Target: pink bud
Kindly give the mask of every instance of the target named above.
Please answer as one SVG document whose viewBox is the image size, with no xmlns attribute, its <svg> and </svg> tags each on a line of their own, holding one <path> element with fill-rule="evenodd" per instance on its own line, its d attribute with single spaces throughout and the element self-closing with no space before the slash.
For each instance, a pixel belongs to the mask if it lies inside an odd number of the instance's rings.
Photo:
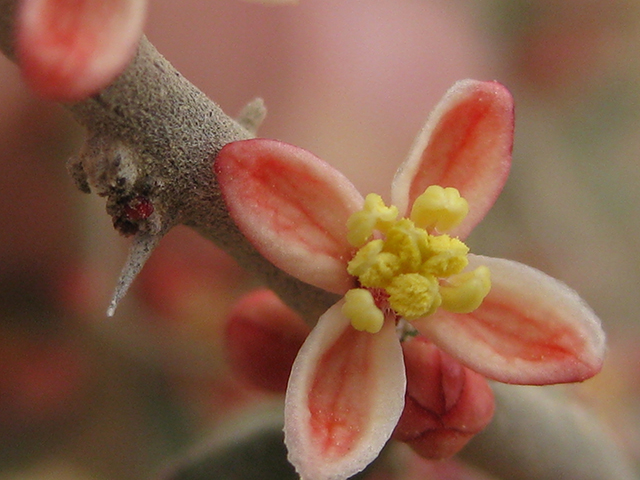
<svg viewBox="0 0 640 480">
<path fill-rule="evenodd" d="M 298 315 L 288 307 L 270 290 L 260 290 L 249 294 L 239 301 L 231 312 L 226 331 L 226 344 L 230 363 L 236 372 L 257 387 L 276 392 L 285 392 L 292 365 L 310 329 Z"/>
<path fill-rule="evenodd" d="M 458 452 L 473 436 L 481 431 L 491 420 L 494 409 L 493 393 L 484 377 L 463 366 L 452 357 L 442 351 L 423 337 L 419 336 L 402 343 L 407 375 L 407 390 L 404 410 L 393 436 L 398 440 L 405 442 L 422 457 L 436 459 L 447 458 Z"/>
</svg>

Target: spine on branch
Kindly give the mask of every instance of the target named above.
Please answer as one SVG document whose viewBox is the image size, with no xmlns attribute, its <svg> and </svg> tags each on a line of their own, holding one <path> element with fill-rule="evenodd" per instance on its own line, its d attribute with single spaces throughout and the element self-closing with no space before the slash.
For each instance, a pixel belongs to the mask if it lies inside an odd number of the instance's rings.
<svg viewBox="0 0 640 480">
<path fill-rule="evenodd" d="M 261 101 L 254 101 L 247 106 L 238 121 L 231 119 L 213 102 L 187 80 L 143 37 L 140 42 L 137 54 L 126 70 L 108 87 L 93 97 L 68 107 L 78 122 L 86 128 L 88 137 L 80 154 L 69 162 L 69 170 L 81 190 L 92 190 L 107 198 L 107 211 L 112 216 L 115 228 L 125 235 L 133 235 L 134 239 L 129 258 L 122 272 L 109 312 L 113 314 L 116 306 L 162 236 L 179 223 L 190 226 L 228 252 L 243 266 L 262 276 L 266 283 L 309 320 L 315 319 L 333 300 L 332 296 L 292 278 L 264 259 L 243 236 L 230 218 L 216 182 L 213 163 L 218 152 L 226 143 L 252 137 L 265 113 Z"/>
</svg>

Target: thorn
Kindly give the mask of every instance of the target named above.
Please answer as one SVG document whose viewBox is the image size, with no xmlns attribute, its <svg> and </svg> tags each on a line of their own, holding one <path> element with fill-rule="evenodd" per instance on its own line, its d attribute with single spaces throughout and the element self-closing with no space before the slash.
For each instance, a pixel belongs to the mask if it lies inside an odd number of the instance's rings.
<svg viewBox="0 0 640 480">
<path fill-rule="evenodd" d="M 137 276 L 164 234 L 163 232 L 155 235 L 145 234 L 137 235 L 134 239 L 130 249 L 128 257 L 122 270 L 113 296 L 107 311 L 107 316 L 111 317 L 114 315 L 119 302 L 123 299 L 132 283 Z"/>
<path fill-rule="evenodd" d="M 252 135 L 256 135 L 258 129 L 262 123 L 266 115 L 266 108 L 262 98 L 255 98 L 244 106 L 237 120 L 239 124 L 249 131 Z"/>
</svg>

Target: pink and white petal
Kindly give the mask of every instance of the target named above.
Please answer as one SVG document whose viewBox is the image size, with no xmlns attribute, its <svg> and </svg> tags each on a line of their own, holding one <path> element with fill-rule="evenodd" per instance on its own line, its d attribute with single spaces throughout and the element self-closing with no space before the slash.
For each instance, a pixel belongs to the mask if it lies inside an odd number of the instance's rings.
<svg viewBox="0 0 640 480">
<path fill-rule="evenodd" d="M 353 185 L 339 172 L 306 150 L 279 141 L 263 139 L 253 139 L 228 143 L 219 153 L 215 162 L 215 171 L 231 216 L 242 232 L 262 255 L 278 267 L 300 280 L 341 295 L 353 286 L 353 279 L 346 271 L 347 263 L 353 255 L 353 248 L 347 241 L 347 220 L 351 214 L 362 207 L 363 199 Z"/>
<path fill-rule="evenodd" d="M 605 336 L 597 316 L 574 291 L 561 282 L 533 268 L 508 260 L 470 255 L 470 269 L 484 264 L 491 270 L 492 288 L 480 307 L 470 314 L 456 314 L 440 310 L 433 316 L 413 322 L 414 326 L 437 345 L 455 357 L 468 367 L 490 378 L 507 383 L 530 385 L 538 385 L 582 381 L 598 373 L 601 369 L 605 350 Z"/>
<path fill-rule="evenodd" d="M 341 312 L 343 299 L 328 310 L 320 319 L 300 351 L 292 369 L 285 402 L 285 439 L 289 452 L 289 459 L 304 480 L 342 480 L 350 477 L 363 469 L 376 458 L 391 435 L 403 410 L 406 384 L 402 350 L 395 331 L 395 322 L 387 320 L 379 333 L 372 334 L 355 330 Z"/>
<path fill-rule="evenodd" d="M 509 91 L 500 83 L 465 80 L 456 83 L 446 94 L 431 114 L 426 124 L 418 136 L 408 157 L 398 170 L 392 185 L 392 203 L 398 207 L 399 211 L 408 213 L 415 200 L 429 185 L 439 185 L 443 187 L 455 187 L 469 203 L 470 211 L 463 223 L 451 232 L 455 236 L 466 237 L 492 206 L 503 187 L 510 170 L 514 123 L 513 100 Z"/>
<path fill-rule="evenodd" d="M 21 0 L 17 25 L 17 57 L 25 80 L 34 91 L 46 98 L 62 102 L 77 101 L 96 93 L 108 85 L 122 71 L 133 56 L 142 33 L 146 10 L 146 0 Z"/>
</svg>

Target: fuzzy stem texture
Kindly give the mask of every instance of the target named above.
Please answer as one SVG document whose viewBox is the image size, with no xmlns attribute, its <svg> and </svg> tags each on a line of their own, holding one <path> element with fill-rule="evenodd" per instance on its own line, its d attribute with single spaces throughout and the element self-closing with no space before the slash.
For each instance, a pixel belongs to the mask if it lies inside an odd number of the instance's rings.
<svg viewBox="0 0 640 480">
<path fill-rule="evenodd" d="M 258 275 L 287 302 L 312 322 L 334 301 L 333 296 L 294 279 L 265 260 L 242 235 L 230 218 L 216 182 L 212 166 L 215 156 L 226 143 L 252 137 L 251 132 L 229 117 L 213 102 L 175 70 L 143 36 L 136 56 L 127 69 L 107 88 L 93 97 L 68 107 L 76 120 L 87 129 L 90 143 L 105 144 L 122 146 L 119 154 L 100 159 L 101 151 L 90 148 L 73 163 L 90 175 L 91 163 L 121 161 L 126 157 L 132 158 L 135 179 L 131 179 L 132 188 L 103 192 L 108 197 L 107 208 L 117 221 L 120 211 L 118 206 L 132 198 L 148 197 L 153 205 L 155 217 L 149 226 L 139 221 L 132 233 L 161 235 L 180 222 L 190 226 L 228 252 L 242 265 Z M 101 172 L 110 169 L 108 165 L 97 168 Z"/>
<path fill-rule="evenodd" d="M 553 480 L 564 479 L 597 480 L 637 480 L 638 476 L 629 460 L 596 417 L 568 398 L 563 391 L 564 387 L 555 387 L 517 386 L 493 383 L 492 388 L 495 394 L 496 404 L 494 419 L 484 431 L 474 437 L 459 455 L 462 459 L 491 473 L 498 478 L 521 480 Z"/>
</svg>

